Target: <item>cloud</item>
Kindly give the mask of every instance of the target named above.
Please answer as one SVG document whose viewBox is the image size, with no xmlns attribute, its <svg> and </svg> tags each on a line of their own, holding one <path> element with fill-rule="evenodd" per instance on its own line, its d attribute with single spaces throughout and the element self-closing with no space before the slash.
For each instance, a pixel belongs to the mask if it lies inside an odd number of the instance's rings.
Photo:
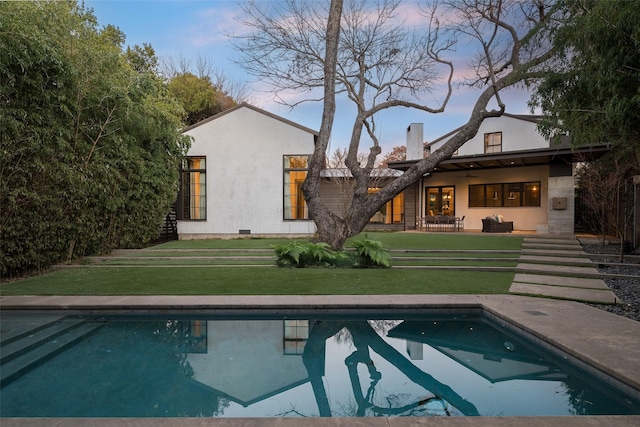
<svg viewBox="0 0 640 427">
<path fill-rule="evenodd" d="M 191 19 L 184 31 L 185 41 L 191 45 L 197 47 L 204 47 L 214 45 L 220 45 L 225 43 L 229 40 L 229 35 L 245 31 L 244 26 L 240 24 L 237 18 L 241 10 L 235 3 L 229 2 L 215 2 L 215 6 L 204 9 L 195 9 L 191 14 Z"/>
</svg>

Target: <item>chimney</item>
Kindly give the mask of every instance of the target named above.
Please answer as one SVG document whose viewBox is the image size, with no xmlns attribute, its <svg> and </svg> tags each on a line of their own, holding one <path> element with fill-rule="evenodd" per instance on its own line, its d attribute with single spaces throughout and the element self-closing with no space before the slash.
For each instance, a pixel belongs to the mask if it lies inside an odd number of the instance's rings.
<svg viewBox="0 0 640 427">
<path fill-rule="evenodd" d="M 411 123 L 407 129 L 406 142 L 406 160 L 421 160 L 423 157 L 423 123 Z"/>
</svg>

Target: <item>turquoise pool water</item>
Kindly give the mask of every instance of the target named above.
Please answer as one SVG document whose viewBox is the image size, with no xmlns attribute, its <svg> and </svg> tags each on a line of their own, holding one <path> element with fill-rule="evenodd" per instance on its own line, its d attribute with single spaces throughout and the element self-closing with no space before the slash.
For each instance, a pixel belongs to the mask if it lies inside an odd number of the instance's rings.
<svg viewBox="0 0 640 427">
<path fill-rule="evenodd" d="M 284 318 L 275 315 L 225 318 L 217 316 L 117 317 L 2 315 L 0 417 L 139 417 L 414 416 L 512 416 L 640 414 L 640 405 L 636 400 L 554 355 L 533 346 L 530 342 L 476 314 L 404 314 L 362 317 L 313 313 Z"/>
</svg>

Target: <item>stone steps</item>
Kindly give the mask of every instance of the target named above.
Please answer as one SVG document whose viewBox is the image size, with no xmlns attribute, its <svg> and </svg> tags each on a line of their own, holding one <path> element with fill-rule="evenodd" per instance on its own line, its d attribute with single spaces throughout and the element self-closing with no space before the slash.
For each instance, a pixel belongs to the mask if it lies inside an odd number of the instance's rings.
<svg viewBox="0 0 640 427">
<path fill-rule="evenodd" d="M 523 247 L 512 285 L 509 290 L 510 293 L 548 297 L 586 302 L 612 304 L 618 302 L 614 293 L 606 285 L 602 279 L 610 275 L 600 273 L 596 268 L 598 264 L 591 261 L 589 255 L 584 252 L 578 239 L 534 237 L 524 238 Z"/>
<path fill-rule="evenodd" d="M 528 255 L 524 254 L 519 257 L 519 262 L 529 263 L 544 264 L 560 266 L 569 266 L 590 267 L 595 268 L 594 264 L 589 258 L 576 257 L 570 254 L 563 256 L 550 256 Z"/>
<path fill-rule="evenodd" d="M 68 318 L 44 318 L 38 325 L 29 330 L 19 323 L 23 319 L 19 319 L 14 322 L 3 321 L 3 329 L 7 329 L 8 333 L 2 332 L 2 353 L 0 357 L 0 385 L 4 385 L 18 378 L 22 375 L 38 366 L 43 361 L 51 358 L 85 338 L 99 328 L 103 324 L 98 322 L 88 322 L 82 319 Z"/>
</svg>

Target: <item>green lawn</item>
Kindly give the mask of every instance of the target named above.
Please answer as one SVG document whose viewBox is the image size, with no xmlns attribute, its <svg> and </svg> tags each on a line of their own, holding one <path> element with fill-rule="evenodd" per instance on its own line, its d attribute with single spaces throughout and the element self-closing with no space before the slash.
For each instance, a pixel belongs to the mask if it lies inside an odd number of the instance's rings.
<svg viewBox="0 0 640 427">
<path fill-rule="evenodd" d="M 367 238 L 380 241 L 387 249 L 414 249 L 463 250 L 520 250 L 523 238 L 511 235 L 473 235 L 461 233 L 455 234 L 429 233 L 403 233 L 381 232 L 366 232 L 349 240 L 346 246 L 349 247 L 349 242 L 355 239 Z M 251 249 L 270 248 L 274 245 L 280 245 L 290 240 L 284 239 L 270 239 L 249 238 L 245 239 L 223 240 L 220 239 L 208 240 L 175 241 L 155 246 L 151 249 Z"/>
<path fill-rule="evenodd" d="M 146 260 L 137 258 L 157 250 L 177 256 L 180 250 L 224 249 L 227 254 L 238 255 L 238 249 L 268 249 L 287 240 L 282 239 L 241 239 L 235 240 L 208 240 L 171 242 L 131 254 L 131 259 L 115 259 L 109 262 L 123 264 L 106 267 L 84 266 L 58 270 L 3 284 L 0 288 L 0 295 L 261 295 L 382 294 L 493 294 L 506 293 L 512 281 L 514 272 L 499 272 L 423 269 L 413 268 L 371 269 L 284 269 L 271 266 L 257 267 L 232 267 L 236 260 L 230 260 L 225 267 L 206 260 Z M 399 233 L 367 233 L 367 238 L 382 241 L 386 248 L 418 250 L 440 249 L 457 250 L 519 250 L 523 240 L 517 237 L 473 235 Z M 438 265 L 514 266 L 512 261 L 484 261 L 480 258 L 490 256 L 480 252 L 478 261 L 451 261 L 437 262 Z M 434 265 L 434 260 L 424 261 L 399 261 L 396 265 Z M 473 257 L 470 253 L 458 253 L 450 256 Z M 203 252 L 195 252 L 194 256 L 202 256 Z M 246 261 L 254 265 L 260 262 Z"/>
</svg>

